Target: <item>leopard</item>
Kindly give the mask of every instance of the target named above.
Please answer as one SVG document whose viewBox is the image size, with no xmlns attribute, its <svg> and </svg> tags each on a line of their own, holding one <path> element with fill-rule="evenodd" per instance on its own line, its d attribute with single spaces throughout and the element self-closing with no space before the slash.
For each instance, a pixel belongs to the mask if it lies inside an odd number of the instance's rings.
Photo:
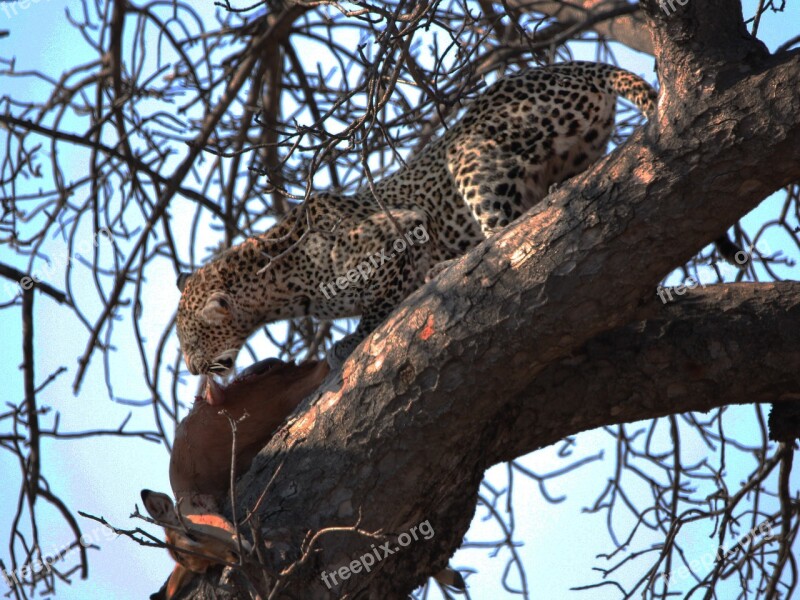
<svg viewBox="0 0 800 600">
<path fill-rule="evenodd" d="M 390 175 L 349 195 L 335 190 L 315 193 L 291 208 L 281 220 L 261 234 L 246 239 L 192 273 L 182 273 L 177 277 L 181 296 L 176 316 L 177 332 L 186 365 L 192 374 L 228 375 L 239 352 L 253 331 L 277 321 L 310 316 L 323 320 L 361 317 L 354 331 L 329 348 L 327 359 L 334 370 L 405 298 L 455 260 L 520 217 L 564 181 L 584 171 L 604 154 L 614 129 L 617 96 L 632 102 L 652 123 L 657 107 L 657 91 L 644 79 L 622 68 L 602 63 L 575 61 L 525 69 L 498 79 L 468 105 L 460 119 Z"/>
</svg>

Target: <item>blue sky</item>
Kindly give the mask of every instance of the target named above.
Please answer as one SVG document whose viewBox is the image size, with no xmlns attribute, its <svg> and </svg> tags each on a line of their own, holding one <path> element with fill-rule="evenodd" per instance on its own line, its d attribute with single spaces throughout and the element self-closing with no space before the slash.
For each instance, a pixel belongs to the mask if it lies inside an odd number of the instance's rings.
<svg viewBox="0 0 800 600">
<path fill-rule="evenodd" d="M 615 591 L 605 588 L 585 593 L 568 592 L 570 587 L 599 580 L 591 570 L 597 554 L 611 550 L 603 514 L 580 514 L 602 490 L 614 466 L 608 459 L 560 478 L 547 486 L 553 495 L 568 495 L 560 505 L 547 504 L 534 484 L 516 476 L 512 493 L 517 512 L 515 539 L 525 544 L 518 548 L 531 590 L 548 590 L 547 598 L 617 598 Z M 139 440 L 106 437 L 71 441 L 43 440 L 42 451 L 45 474 L 53 490 L 74 509 L 102 516 L 123 528 L 139 525 L 129 519 L 141 488 L 169 491 L 167 448 Z M 36 372 L 38 381 L 64 364 L 69 370 L 39 396 L 40 405 L 51 406 L 52 412 L 41 420 L 44 427 L 51 425 L 56 410 L 61 414 L 60 431 L 114 428 L 131 413 L 130 430 L 152 430 L 152 411 L 109 400 L 100 362 L 96 357 L 77 397 L 70 388 L 86 339 L 86 331 L 70 317 L 70 313 L 39 294 L 36 298 Z M 25 5 L 0 2 L 0 30 L 8 29 L 11 36 L 0 39 L 0 57 L 17 56 L 17 70 L 41 69 L 55 77 L 69 67 L 92 58 L 79 34 L 65 20 L 65 7 L 78 16 L 82 6 L 72 0 L 43 0 Z M 79 518 L 85 534 L 101 548 L 90 551 L 90 580 L 57 586 L 58 598 L 141 598 L 158 589 L 173 566 L 165 551 L 140 547 L 126 539 L 110 539 L 99 525 Z M 151 351 L 171 317 L 179 297 L 172 267 L 165 260 L 148 271 L 145 289 L 146 307 L 140 323 Z M 115 333 L 118 351 L 112 356 L 115 392 L 135 401 L 148 398 L 135 349 L 130 325 L 122 322 Z M 21 362 L 21 326 L 18 308 L 0 311 L 0 324 L 4 342 L 0 347 L 6 393 L 4 400 L 18 403 L 24 394 L 18 366 Z M 506 563 L 504 554 L 490 561 L 484 548 L 459 551 L 452 565 L 480 567 L 480 574 L 468 578 L 473 597 L 506 598 L 498 583 Z M 18 467 L 9 452 L 0 452 L 0 542 L 7 540 L 18 492 Z M 784 15 L 764 17 L 760 30 L 771 48 L 798 33 L 796 7 Z M 40 522 L 45 552 L 54 554 L 72 538 L 60 517 L 53 510 L 42 510 Z M 574 458 L 592 456 L 602 449 L 611 457 L 615 441 L 606 433 L 596 431 L 578 435 Z M 0 76 L 0 93 L 19 98 L 40 97 L 45 88 L 25 80 Z M 496 539 L 500 532 L 492 522 L 483 520 L 487 511 L 480 506 L 467 540 L 474 543 Z M 653 59 L 622 49 L 618 55 L 620 64 L 652 80 Z M 565 465 L 552 447 L 525 458 L 523 462 L 532 469 L 545 471 Z M 78 177 L 87 172 L 86 153 L 77 152 L 63 159 L 70 177 Z M 751 214 L 748 222 L 757 223 L 766 215 L 773 215 L 783 196 L 776 195 Z M 486 477 L 497 488 L 508 487 L 507 466 L 498 464 Z M 91 287 L 76 286 L 83 306 L 98 310 Z M 729 427 L 751 419 L 752 408 L 732 409 Z M 594 59 L 592 44 L 576 44 L 575 58 Z M 0 247 L 0 261 L 26 268 L 6 247 Z M 76 281 L 88 281 L 88 269 L 75 261 Z M 689 441 L 685 452 L 701 455 L 704 447 Z M 734 481 L 749 465 L 731 465 L 731 477 Z M 180 392 L 186 403 L 191 402 L 193 381 Z M 264 340 L 255 346 L 263 357 L 271 352 Z M 219 233 L 209 229 L 208 246 L 217 244 Z M 8 549 L 5 543 L 0 544 L 0 557 L 8 564 Z M 92 235 L 88 222 L 83 224 L 82 240 Z M 767 239 L 768 245 L 782 249 L 784 242 Z M 48 250 L 55 252 L 61 243 L 54 239 Z M 183 218 L 180 207 L 175 207 L 173 219 Z M 61 288 L 62 277 L 57 275 L 51 283 Z M 640 575 L 638 562 L 629 577 Z M 698 544 L 710 545 L 698 533 Z M 786 275 L 797 279 L 796 269 Z M 0 594 L 6 592 L 0 578 Z"/>
</svg>

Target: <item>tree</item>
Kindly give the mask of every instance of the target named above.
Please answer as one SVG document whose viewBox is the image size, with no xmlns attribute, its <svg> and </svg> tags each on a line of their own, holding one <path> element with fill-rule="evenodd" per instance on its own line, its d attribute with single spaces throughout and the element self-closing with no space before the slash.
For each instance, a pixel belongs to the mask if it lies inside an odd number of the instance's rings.
<svg viewBox="0 0 800 600">
<path fill-rule="evenodd" d="M 223 246 L 262 228 L 321 184 L 350 189 L 370 183 L 421 146 L 500 70 L 567 56 L 576 36 L 595 40 L 599 59 L 614 59 L 605 37 L 655 55 L 661 92 L 657 119 L 634 130 L 614 151 L 406 300 L 327 384 L 306 401 L 285 435 L 272 440 L 237 486 L 238 512 L 254 510 L 265 546 L 231 593 L 209 580 L 196 580 L 190 598 L 246 597 L 254 587 L 264 597 L 330 597 L 318 573 L 347 563 L 426 520 L 435 527 L 436 539 L 384 557 L 378 568 L 343 581 L 336 594 L 380 598 L 403 597 L 444 566 L 465 536 L 479 499 L 502 524 L 506 520 L 480 483 L 486 469 L 590 429 L 604 427 L 618 438 L 618 476 L 595 502 L 595 510 L 632 509 L 629 533 L 618 540 L 609 518 L 610 537 L 618 549 L 639 543 L 639 528 L 657 532 L 660 544 L 634 551 L 640 575 L 632 580 L 616 578 L 616 565 L 604 573 L 622 596 L 666 597 L 667 591 L 711 598 L 732 572 L 744 583 L 741 597 L 788 598 L 796 586 L 797 493 L 791 484 L 800 365 L 800 288 L 782 275 L 795 263 L 781 253 L 758 251 L 758 240 L 780 230 L 791 249 L 800 248 L 797 222 L 800 158 L 800 63 L 795 37 L 771 54 L 757 37 L 762 17 L 775 7 L 761 2 L 747 23 L 737 1 L 598 3 L 400 2 L 389 3 L 271 2 L 242 7 L 225 6 L 219 25 L 210 31 L 190 5 L 168 9 L 120 2 L 74 24 L 95 47 L 99 58 L 49 81 L 53 93 L 45 103 L 4 97 L 7 156 L 2 170 L 6 240 L 29 262 L 26 272 L 4 264 L 0 274 L 18 281 L 33 269 L 47 235 L 70 228 L 70 245 L 78 242 L 81 218 L 113 237 L 113 257 L 98 243 L 89 261 L 102 305 L 95 320 L 84 315 L 73 289 L 68 260 L 64 291 L 37 281 L 22 286 L 25 398 L 5 417 L 26 426 L 3 439 L 24 465 L 21 496 L 32 508 L 37 496 L 72 512 L 41 484 L 37 395 L 32 327 L 33 289 L 69 307 L 89 332 L 73 385 L 79 391 L 92 358 L 102 354 L 110 382 L 114 320 L 125 312 L 134 332 L 161 440 L 169 441 L 161 420 L 179 415 L 181 364 L 170 325 L 154 348 L 137 328 L 145 306 L 144 276 L 165 260 L 179 270 L 209 256 L 198 247 L 198 231 L 218 225 Z M 681 528 L 702 519 L 721 545 L 767 522 L 776 537 L 751 539 L 686 582 L 673 575 L 685 559 Z M 746 260 L 730 284 L 715 256 L 701 249 L 781 188 L 786 200 L 753 237 L 735 227 Z M 85 148 L 91 169 L 77 181 L 69 181 L 55 151 L 47 173 L 53 188 L 31 193 L 23 178 L 42 176 L 44 157 L 37 135 L 60 147 Z M 284 358 L 322 354 L 336 328 L 305 321 L 290 324 L 283 339 L 272 339 Z M 738 439 L 723 429 L 724 406 L 773 402 L 773 446 L 758 407 L 751 439 Z M 719 465 L 683 463 L 680 441 L 689 431 L 723 453 Z M 724 451 L 728 446 L 757 459 L 738 491 L 728 490 Z M 653 496 L 644 510 L 630 501 L 622 470 L 646 482 Z M 658 284 L 677 268 L 685 285 L 658 297 Z M 648 419 L 644 448 L 621 424 Z M 190 232 L 172 225 L 187 206 L 193 213 Z M 675 446 L 661 454 L 649 442 L 667 434 Z M 525 587 L 525 569 L 511 558 L 510 564 Z M 646 461 L 647 469 L 632 466 L 630 457 Z M 711 481 L 712 494 L 696 493 Z M 23 202 L 33 207 L 22 221 Z"/>
</svg>

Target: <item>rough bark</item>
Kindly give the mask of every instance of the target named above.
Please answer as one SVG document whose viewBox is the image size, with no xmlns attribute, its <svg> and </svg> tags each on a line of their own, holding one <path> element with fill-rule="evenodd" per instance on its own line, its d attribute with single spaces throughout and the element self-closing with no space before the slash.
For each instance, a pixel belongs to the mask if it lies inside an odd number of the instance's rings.
<svg viewBox="0 0 800 600">
<path fill-rule="evenodd" d="M 603 18 L 604 15 L 610 15 L 616 11 L 631 7 L 631 3 L 624 0 L 607 0 L 545 1 L 532 3 L 528 0 L 508 0 L 508 6 L 527 11 L 534 11 L 554 18 L 557 22 L 566 27 L 598 19 L 590 28 L 607 39 L 617 41 L 635 50 L 648 54 L 654 54 L 653 44 L 648 30 L 645 26 L 645 18 L 641 10 L 628 14 L 623 14 L 609 18 Z"/>
<path fill-rule="evenodd" d="M 250 575 L 267 578 L 275 598 L 319 598 L 349 594 L 378 598 L 402 597 L 443 565 L 460 543 L 474 510 L 476 492 L 485 467 L 587 428 L 734 403 L 798 399 L 798 284 L 708 289 L 663 309 L 665 315 L 626 329 L 652 304 L 657 281 L 715 238 L 771 192 L 800 178 L 800 55 L 771 56 L 744 29 L 737 2 L 714 0 L 691 4 L 667 19 L 650 5 L 663 90 L 658 117 L 584 175 L 575 178 L 505 232 L 487 241 L 406 301 L 351 357 L 340 375 L 304 404 L 308 408 L 271 442 L 239 485 L 240 511 L 254 507 L 269 481 L 269 490 L 256 510 L 269 545 L 264 554 L 267 569 Z M 344 564 L 426 519 L 435 527 L 435 538 L 390 556 L 370 573 L 354 576 L 333 594 L 320 582 L 320 573 Z M 329 527 L 354 527 L 360 531 L 320 531 Z M 659 373 L 646 359 L 671 368 Z M 545 402 L 572 393 L 568 402 Z M 581 378 L 595 383 L 584 389 Z"/>
<path fill-rule="evenodd" d="M 690 291 L 665 304 L 658 300 L 650 306 L 647 319 L 598 336 L 587 343 L 579 352 L 552 364 L 506 407 L 512 414 L 502 422 L 489 452 L 494 462 L 509 460 L 564 438 L 567 428 L 575 433 L 606 425 L 693 411 L 705 411 L 724 405 L 800 400 L 800 283 L 716 285 Z"/>
</svg>

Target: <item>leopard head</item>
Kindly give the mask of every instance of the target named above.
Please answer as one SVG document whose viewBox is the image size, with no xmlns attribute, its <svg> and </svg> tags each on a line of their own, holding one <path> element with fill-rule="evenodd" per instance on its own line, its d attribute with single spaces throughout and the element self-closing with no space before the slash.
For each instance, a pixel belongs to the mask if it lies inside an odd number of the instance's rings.
<svg viewBox="0 0 800 600">
<path fill-rule="evenodd" d="M 177 332 L 186 365 L 192 374 L 210 373 L 222 375 L 227 374 L 232 368 L 238 353 L 250 334 L 258 325 L 253 316 L 237 299 L 233 281 L 207 265 L 192 274 L 182 273 L 178 276 L 178 287 L 182 293 L 177 312 Z"/>
</svg>

